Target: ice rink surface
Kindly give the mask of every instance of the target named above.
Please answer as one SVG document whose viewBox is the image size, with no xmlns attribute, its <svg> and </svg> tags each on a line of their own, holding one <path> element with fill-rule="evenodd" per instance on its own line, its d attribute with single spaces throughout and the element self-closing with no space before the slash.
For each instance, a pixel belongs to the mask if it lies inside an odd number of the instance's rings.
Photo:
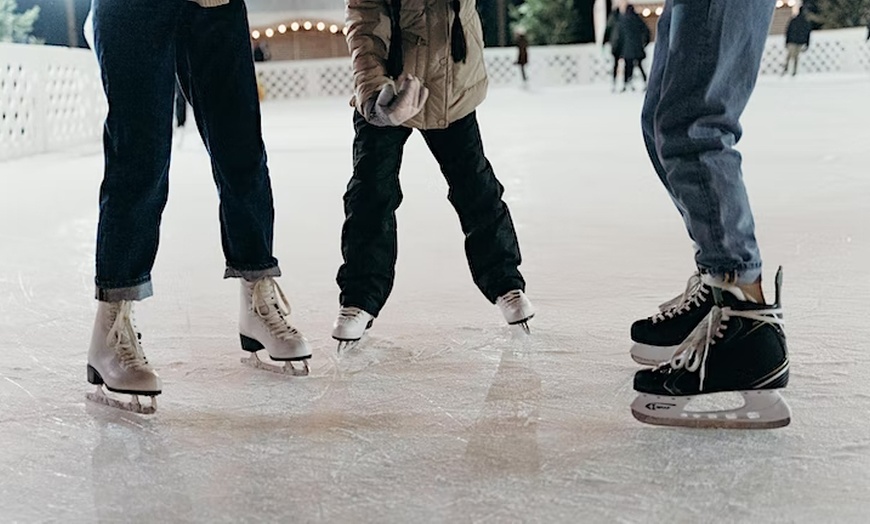
<svg viewBox="0 0 870 524">
<path fill-rule="evenodd" d="M 276 203 L 276 247 L 295 321 L 314 346 L 311 376 L 300 380 L 242 367 L 237 335 L 238 283 L 223 280 L 216 199 L 207 157 L 191 128 L 174 154 L 168 205 L 154 278 L 156 296 L 140 305 L 137 316 L 147 355 L 165 381 L 156 416 L 138 416 L 86 403 L 85 363 L 93 315 L 93 250 L 102 159 L 99 147 L 0 163 L 0 521 L 16 522 L 865 522 L 870 508 L 870 210 L 870 78 L 822 76 L 762 80 L 744 118 L 745 171 L 770 285 L 777 264 L 785 267 L 784 303 L 792 362 L 792 382 L 784 394 L 794 411 L 791 427 L 768 431 L 685 430 L 644 426 L 631 417 L 633 363 L 628 356 L 630 323 L 681 291 L 693 267 L 692 251 L 681 221 L 645 158 L 638 123 L 642 94 L 611 95 L 605 86 L 543 90 L 494 89 L 479 112 L 487 153 L 503 183 L 520 238 L 529 295 L 539 310 L 528 339 L 513 332 L 470 282 L 458 221 L 446 198 L 446 185 L 419 135 L 409 140 L 402 177 L 405 200 L 399 212 L 400 253 L 394 294 L 361 347 L 337 359 L 329 332 L 338 305 L 336 284 L 343 191 L 350 172 L 351 113 L 344 98 L 264 104 L 264 122 Z"/>
</svg>

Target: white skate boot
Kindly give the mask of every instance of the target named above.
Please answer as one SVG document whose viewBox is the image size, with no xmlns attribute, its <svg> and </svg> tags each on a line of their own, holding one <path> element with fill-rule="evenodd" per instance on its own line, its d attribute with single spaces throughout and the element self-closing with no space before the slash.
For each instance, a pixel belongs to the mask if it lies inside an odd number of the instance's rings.
<svg viewBox="0 0 870 524">
<path fill-rule="evenodd" d="M 307 360 L 311 358 L 311 352 L 305 337 L 291 325 L 289 319 L 291 311 L 288 301 L 275 280 L 270 277 L 265 277 L 253 283 L 245 281 L 241 282 L 241 301 L 239 327 L 242 350 L 250 352 L 250 356 L 241 358 L 241 362 L 256 368 L 274 372 L 299 376 L 306 376 L 309 372 Z M 265 348 L 271 360 L 285 362 L 283 367 L 273 365 L 262 362 L 256 352 Z M 293 367 L 295 361 L 301 361 L 301 368 Z"/>
<path fill-rule="evenodd" d="M 130 300 L 119 302 L 99 302 L 88 356 L 87 377 L 89 382 L 97 386 L 96 392 L 85 395 L 88 400 L 125 410 L 143 414 L 153 414 L 156 410 L 156 395 L 160 395 L 162 388 L 161 379 L 149 364 L 139 342 L 139 336 L 133 322 L 133 304 Z M 103 386 L 111 392 L 133 395 L 130 402 L 124 402 L 106 395 Z M 139 403 L 138 395 L 151 396 L 151 406 L 144 406 Z"/>
<path fill-rule="evenodd" d="M 355 307 L 341 307 L 337 318 L 333 326 L 332 336 L 335 340 L 339 341 L 337 351 L 340 352 L 355 347 L 367 329 L 372 326 L 374 317 L 362 309 Z"/>
<path fill-rule="evenodd" d="M 519 325 L 527 334 L 530 333 L 528 322 L 535 314 L 533 306 L 522 290 L 512 290 L 501 296 L 497 299 L 496 303 L 500 309 L 505 319 L 509 325 Z"/>
</svg>

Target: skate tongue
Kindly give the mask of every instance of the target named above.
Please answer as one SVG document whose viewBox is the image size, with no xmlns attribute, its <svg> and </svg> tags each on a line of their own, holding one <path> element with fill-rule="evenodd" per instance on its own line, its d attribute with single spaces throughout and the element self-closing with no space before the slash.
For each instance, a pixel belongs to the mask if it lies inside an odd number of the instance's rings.
<svg viewBox="0 0 870 524">
<path fill-rule="evenodd" d="M 751 299 L 747 297 L 743 291 L 737 286 L 726 285 L 717 281 L 709 275 L 706 274 L 702 276 L 702 282 L 712 289 L 714 302 L 718 307 L 732 307 L 741 303 L 754 303 Z"/>
<path fill-rule="evenodd" d="M 720 307 L 733 307 L 750 302 L 738 287 L 730 287 L 724 288 L 712 286 L 713 292 L 713 300 L 716 305 Z"/>
</svg>

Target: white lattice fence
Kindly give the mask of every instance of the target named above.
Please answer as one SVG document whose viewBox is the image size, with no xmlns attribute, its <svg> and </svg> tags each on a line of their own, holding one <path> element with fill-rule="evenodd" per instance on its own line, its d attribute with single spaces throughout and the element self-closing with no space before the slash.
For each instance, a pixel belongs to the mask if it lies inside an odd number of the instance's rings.
<svg viewBox="0 0 870 524">
<path fill-rule="evenodd" d="M 274 99 L 301 98 L 320 96 L 331 96 L 344 95 L 351 96 L 353 83 L 352 72 L 348 58 L 321 60 L 289 61 L 258 63 L 257 68 L 258 79 L 266 94 L 267 98 Z"/>
<path fill-rule="evenodd" d="M 95 59 L 89 51 L 56 47 L 0 44 L 0 159 L 11 158 L 93 141 L 100 137 L 106 106 L 100 83 L 99 72 Z"/>
<path fill-rule="evenodd" d="M 0 44 L 0 160 L 94 141 L 99 138 L 106 107 L 100 84 L 96 61 L 89 51 L 43 46 Z M 269 99 L 292 99 L 322 96 L 349 96 L 352 92 L 352 76 L 349 59 L 292 61 L 257 64 L 258 77 Z M 609 53 L 594 45 L 531 47 L 528 74 L 536 86 L 570 85 L 609 81 L 612 68 L 612 59 Z M 800 73 L 870 73 L 870 43 L 865 42 L 865 29 L 813 32 L 811 47 L 800 58 Z M 485 49 L 485 58 L 491 87 L 519 85 L 520 77 L 515 48 Z M 775 35 L 768 40 L 761 68 L 761 75 L 781 75 L 785 59 L 784 37 Z"/>
<path fill-rule="evenodd" d="M 839 31 L 819 31 L 812 33 L 811 44 L 806 52 L 802 53 L 799 58 L 799 73 L 870 72 L 870 45 L 864 42 L 865 32 L 861 30 L 841 30 Z M 784 36 L 770 38 L 766 47 L 762 62 L 761 75 L 778 75 L 783 73 L 787 54 Z"/>
<path fill-rule="evenodd" d="M 258 64 L 259 75 L 268 97 L 275 99 L 330 95 L 350 95 L 352 91 L 352 79 L 349 59 L 343 59 L 270 63 Z M 553 86 L 609 82 L 612 75 L 613 59 L 608 51 L 594 45 L 571 45 L 567 46 L 533 47 L 529 50 L 530 62 L 526 70 L 536 86 Z M 870 72 L 870 44 L 865 43 L 865 32 L 862 28 L 814 32 L 809 50 L 800 57 L 800 73 Z M 519 85 L 521 81 L 520 72 L 516 63 L 517 50 L 512 48 L 491 48 L 485 50 L 485 60 L 490 81 L 492 87 Z M 784 36 L 771 36 L 767 43 L 761 66 L 761 75 L 778 75 L 782 72 L 786 56 Z M 654 47 L 650 46 L 645 66 L 648 72 Z"/>
<path fill-rule="evenodd" d="M 859 47 L 858 52 L 855 56 L 856 61 L 855 68 L 860 71 L 865 71 L 870 72 L 870 40 L 865 40 L 865 43 Z"/>
</svg>

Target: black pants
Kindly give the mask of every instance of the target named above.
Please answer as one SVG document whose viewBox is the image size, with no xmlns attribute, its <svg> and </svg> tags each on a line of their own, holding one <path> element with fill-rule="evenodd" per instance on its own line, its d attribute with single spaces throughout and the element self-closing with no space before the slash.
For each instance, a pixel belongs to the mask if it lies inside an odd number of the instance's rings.
<svg viewBox="0 0 870 524">
<path fill-rule="evenodd" d="M 404 145 L 413 131 L 404 127 L 377 127 L 368 123 L 359 113 L 354 112 L 355 137 L 353 147 L 354 172 L 344 196 L 345 220 L 342 231 L 342 251 L 344 262 L 338 271 L 337 282 L 341 290 L 340 301 L 343 306 L 356 306 L 377 317 L 393 287 L 397 254 L 397 226 L 395 213 L 402 200 L 399 175 Z M 473 280 L 488 300 L 494 303 L 497 297 L 512 289 L 525 289 L 525 283 L 518 269 L 521 259 L 517 237 L 507 205 L 502 199 L 504 188 L 496 178 L 489 161 L 485 158 L 476 115 L 472 113 L 450 125 L 446 130 L 422 130 L 424 139 L 440 166 L 449 186 L 448 199 L 457 211 L 465 238 L 465 249 Z"/>
<path fill-rule="evenodd" d="M 187 119 L 187 102 L 184 96 L 183 90 L 179 82 L 176 87 L 175 102 L 175 107 L 176 127 L 184 127 Z"/>
<path fill-rule="evenodd" d="M 631 81 L 633 76 L 633 71 L 636 66 L 640 71 L 643 79 L 646 84 L 647 80 L 647 75 L 643 67 L 641 59 L 625 59 L 624 76 L 624 84 L 626 88 Z"/>
</svg>

